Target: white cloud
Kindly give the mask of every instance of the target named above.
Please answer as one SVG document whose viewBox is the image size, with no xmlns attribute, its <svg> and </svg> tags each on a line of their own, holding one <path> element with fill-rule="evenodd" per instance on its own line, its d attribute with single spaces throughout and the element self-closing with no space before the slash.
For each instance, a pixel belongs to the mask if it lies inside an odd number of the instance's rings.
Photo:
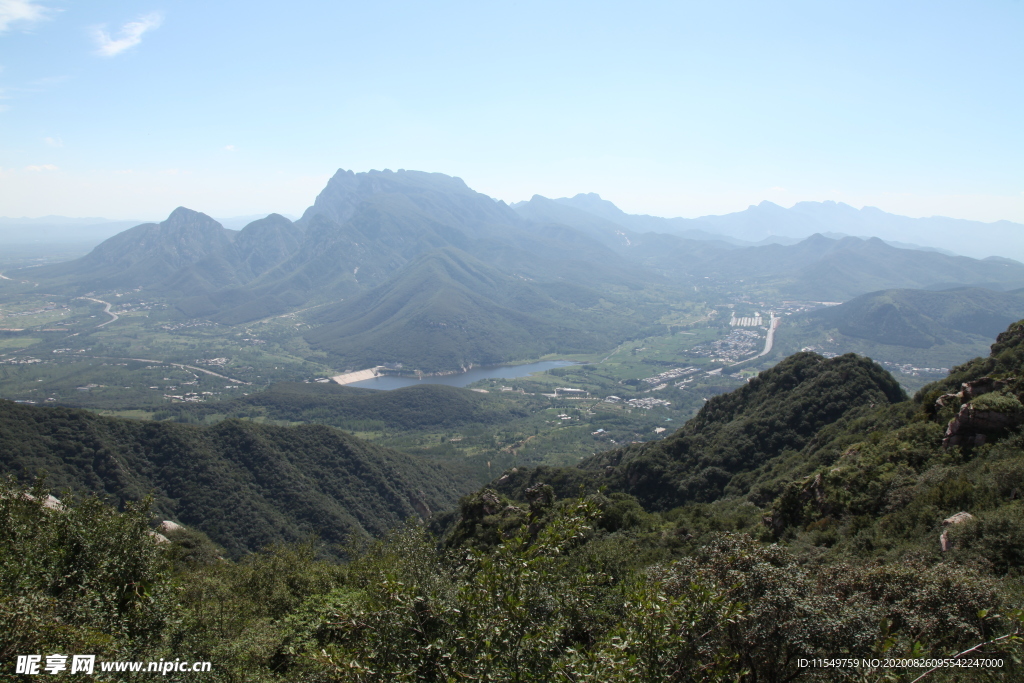
<svg viewBox="0 0 1024 683">
<path fill-rule="evenodd" d="M 109 57 L 114 56 L 140 43 L 143 35 L 148 31 L 161 25 L 163 18 L 159 12 L 154 12 L 135 21 L 126 23 L 120 30 L 117 38 L 112 37 L 103 27 L 99 27 L 94 30 L 94 37 L 98 46 L 98 54 Z"/>
<path fill-rule="evenodd" d="M 34 0 L 0 0 L 0 33 L 8 30 L 11 24 L 17 22 L 34 22 L 46 19 L 52 10 L 40 4 Z"/>
<path fill-rule="evenodd" d="M 58 148 L 63 147 L 63 140 L 59 137 L 44 137 L 43 140 L 49 146 Z"/>
<path fill-rule="evenodd" d="M 41 165 L 31 165 L 26 167 L 26 170 L 36 172 L 49 171 L 53 171 L 58 170 L 57 166 L 50 164 L 45 164 Z"/>
<path fill-rule="evenodd" d="M 232 152 L 236 151 L 236 147 L 233 145 L 227 145 L 223 148 L 227 151 L 231 151 Z"/>
</svg>

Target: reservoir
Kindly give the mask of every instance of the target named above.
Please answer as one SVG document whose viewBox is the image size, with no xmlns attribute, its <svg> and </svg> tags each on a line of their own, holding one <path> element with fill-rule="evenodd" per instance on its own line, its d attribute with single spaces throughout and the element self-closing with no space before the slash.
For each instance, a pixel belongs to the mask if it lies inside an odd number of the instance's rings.
<svg viewBox="0 0 1024 683">
<path fill-rule="evenodd" d="M 471 383 L 486 379 L 514 379 L 545 371 L 550 369 L 575 364 L 570 361 L 555 360 L 553 361 L 541 361 L 527 364 L 510 366 L 495 366 L 474 368 L 464 373 L 440 376 L 429 376 L 422 379 L 411 377 L 385 375 L 349 384 L 346 386 L 384 390 L 389 390 L 423 384 L 438 384 L 459 387 L 465 387 Z"/>
</svg>

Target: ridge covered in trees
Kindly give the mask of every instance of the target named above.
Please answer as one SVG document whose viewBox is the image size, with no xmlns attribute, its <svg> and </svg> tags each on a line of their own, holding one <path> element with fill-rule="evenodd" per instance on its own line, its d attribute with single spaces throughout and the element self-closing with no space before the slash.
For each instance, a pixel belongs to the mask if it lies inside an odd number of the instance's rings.
<svg viewBox="0 0 1024 683">
<path fill-rule="evenodd" d="M 53 491 L 95 492 L 117 506 L 153 495 L 152 511 L 205 532 L 235 556 L 273 543 L 292 542 L 316 535 L 329 543 L 342 543 L 352 534 L 378 536 L 413 516 L 425 517 L 451 506 L 475 484 L 471 478 L 449 467 L 365 442 L 336 429 L 319 425 L 280 427 L 230 419 L 209 427 L 102 417 L 83 410 L 33 407 L 0 400 L 0 445 L 3 472 L 27 482 L 42 474 Z"/>
</svg>

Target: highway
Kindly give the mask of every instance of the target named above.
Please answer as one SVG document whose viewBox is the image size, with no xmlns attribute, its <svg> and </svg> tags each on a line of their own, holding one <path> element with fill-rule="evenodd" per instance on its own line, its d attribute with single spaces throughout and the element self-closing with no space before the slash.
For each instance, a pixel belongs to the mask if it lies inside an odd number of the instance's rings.
<svg viewBox="0 0 1024 683">
<path fill-rule="evenodd" d="M 755 357 L 756 358 L 762 357 L 771 352 L 774 342 L 775 331 L 781 321 L 781 318 L 775 316 L 774 312 L 770 312 L 771 317 L 769 325 L 764 350 Z"/>
</svg>

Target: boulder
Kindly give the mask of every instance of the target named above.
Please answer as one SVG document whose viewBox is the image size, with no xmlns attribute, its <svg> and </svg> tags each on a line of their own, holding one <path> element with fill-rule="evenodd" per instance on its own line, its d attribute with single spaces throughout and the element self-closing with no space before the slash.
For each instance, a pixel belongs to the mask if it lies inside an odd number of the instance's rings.
<svg viewBox="0 0 1024 683">
<path fill-rule="evenodd" d="M 158 544 L 165 544 L 170 543 L 170 539 L 155 531 L 151 530 L 147 532 L 154 540 Z"/>
<path fill-rule="evenodd" d="M 958 524 L 974 520 L 976 518 L 968 512 L 961 511 L 943 520 L 942 525 L 947 528 L 943 530 L 940 536 L 940 545 L 942 552 L 946 552 L 953 547 L 948 537 L 948 527 Z"/>
</svg>

